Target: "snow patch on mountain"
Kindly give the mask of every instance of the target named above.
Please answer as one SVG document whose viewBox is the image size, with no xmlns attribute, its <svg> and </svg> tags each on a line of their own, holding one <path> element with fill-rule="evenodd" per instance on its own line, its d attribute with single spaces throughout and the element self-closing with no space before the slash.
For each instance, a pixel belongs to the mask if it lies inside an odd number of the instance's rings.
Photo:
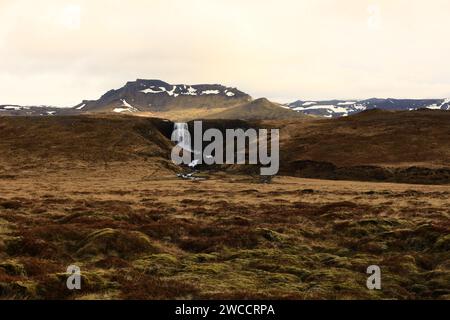
<svg viewBox="0 0 450 320">
<path fill-rule="evenodd" d="M 181 92 L 182 95 L 187 95 L 196 96 L 197 94 L 197 89 L 193 88 L 194 87 L 189 86 L 186 91 Z"/>
<path fill-rule="evenodd" d="M 113 111 L 114 112 L 118 113 L 129 112 L 138 112 L 139 110 L 128 103 L 125 99 L 121 99 L 121 100 L 123 104 L 121 107 L 114 108 Z"/>
<path fill-rule="evenodd" d="M 155 88 L 153 85 L 152 87 L 139 91 L 146 94 L 150 93 L 153 94 L 161 93 L 165 91 L 165 87 L 164 89 L 163 87 L 164 90 L 162 90 L 158 88 L 160 90 L 156 90 L 153 88 Z"/>
<path fill-rule="evenodd" d="M 428 106 L 426 107 L 427 109 L 436 110 L 450 110 L 450 98 L 445 98 L 441 103 L 437 104 L 436 103 Z"/>
<path fill-rule="evenodd" d="M 372 109 L 393 110 L 398 110 L 411 111 L 425 108 L 435 110 L 450 110 L 450 99 L 385 99 L 371 98 L 373 99 L 359 100 L 339 100 L 317 101 L 305 101 L 299 100 L 289 104 L 287 104 L 292 110 L 306 114 L 311 115 L 329 118 L 330 117 L 337 117 L 346 116 L 363 111 Z"/>
<path fill-rule="evenodd" d="M 229 88 L 224 90 L 214 89 L 207 89 L 199 92 L 199 90 L 191 86 L 185 85 L 173 85 L 170 90 L 165 87 L 161 86 L 153 86 L 143 89 L 138 91 L 145 94 L 162 94 L 164 93 L 170 96 L 175 97 L 182 95 L 188 96 L 209 95 L 215 95 L 224 94 L 228 97 L 233 97 L 237 94 L 229 89 Z M 142 83 L 141 86 L 142 88 Z"/>
<path fill-rule="evenodd" d="M 175 97 L 179 95 L 175 93 L 175 91 L 177 88 L 178 87 L 174 86 L 173 85 L 172 90 L 168 91 L 166 91 L 169 96 L 173 96 Z M 162 87 L 161 89 L 163 89 Z"/>
<path fill-rule="evenodd" d="M 320 109 L 325 109 L 332 112 L 337 113 L 347 113 L 348 111 L 346 108 L 342 107 L 338 107 L 334 105 L 316 105 L 318 106 L 306 107 L 299 107 L 292 109 L 295 111 L 315 110 Z"/>
<path fill-rule="evenodd" d="M 216 95 L 220 93 L 220 91 L 218 90 L 204 90 L 206 91 L 202 91 L 201 94 L 202 95 Z"/>
<path fill-rule="evenodd" d="M 22 110 L 22 107 L 18 106 L 3 106 L 3 109 L 8 110 L 14 110 L 19 111 L 17 110 Z"/>
</svg>

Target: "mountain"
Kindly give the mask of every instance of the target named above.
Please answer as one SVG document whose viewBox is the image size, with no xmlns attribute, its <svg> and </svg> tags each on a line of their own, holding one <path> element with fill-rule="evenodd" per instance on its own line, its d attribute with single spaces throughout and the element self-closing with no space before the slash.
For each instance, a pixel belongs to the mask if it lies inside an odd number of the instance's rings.
<svg viewBox="0 0 450 320">
<path fill-rule="evenodd" d="M 425 108 L 439 110 L 450 110 L 450 99 L 381 99 L 375 98 L 363 100 L 342 100 L 310 101 L 300 100 L 284 105 L 271 102 L 266 99 L 253 100 L 250 95 L 235 88 L 216 84 L 199 84 L 195 85 L 181 84 L 172 84 L 159 80 L 152 80 L 139 79 L 128 82 L 119 89 L 110 90 L 96 100 L 85 100 L 71 108 L 60 108 L 52 106 L 36 106 L 0 105 L 0 116 L 42 116 L 105 113 L 128 114 L 157 117 L 179 121 L 186 121 L 194 119 L 248 119 L 271 120 L 301 117 L 305 115 L 329 118 L 345 116 L 372 109 L 393 110 L 415 110 Z"/>
<path fill-rule="evenodd" d="M 289 104 L 287 106 L 293 110 L 305 114 L 319 116 L 328 118 L 346 116 L 366 110 L 376 109 L 389 110 L 408 110 L 408 111 L 426 108 L 440 110 L 450 110 L 450 99 L 383 99 L 371 98 L 373 99 L 361 100 L 339 100 L 317 101 L 307 101 L 299 100 Z"/>
<path fill-rule="evenodd" d="M 202 108 L 210 109 L 227 107 L 237 105 L 252 100 L 249 95 L 235 88 L 227 87 L 217 84 L 207 84 L 191 85 L 181 84 L 173 85 L 160 80 L 150 80 L 136 79 L 138 80 L 128 82 L 122 87 L 118 89 L 109 91 L 103 95 L 97 100 L 84 100 L 73 108 L 81 112 L 106 112 L 127 113 L 150 112 L 164 112 L 181 109 Z"/>
<path fill-rule="evenodd" d="M 193 85 L 179 84 L 173 85 L 160 80 L 150 80 L 139 79 L 128 82 L 121 88 L 108 91 L 96 100 L 84 100 L 72 108 L 37 107 L 5 106 L 6 110 L 0 111 L 4 115 L 63 115 L 108 113 L 142 115 L 170 119 L 176 121 L 184 121 L 201 118 L 232 119 L 283 119 L 301 117 L 302 115 L 291 110 L 287 107 L 279 104 L 273 103 L 266 99 L 252 100 L 251 96 L 235 88 L 228 87 L 218 84 L 205 84 Z"/>
<path fill-rule="evenodd" d="M 73 114 L 77 113 L 76 111 L 68 108 L 60 108 L 52 106 L 27 106 L 13 105 L 0 105 L 0 116 L 46 116 L 68 114 Z"/>
<path fill-rule="evenodd" d="M 288 119 L 293 118 L 304 117 L 304 115 L 297 113 L 282 105 L 271 102 L 264 98 L 260 98 L 243 104 L 238 106 L 227 109 L 227 110 L 212 114 L 206 117 L 210 119 L 232 119 L 249 120 L 280 119 Z"/>
</svg>

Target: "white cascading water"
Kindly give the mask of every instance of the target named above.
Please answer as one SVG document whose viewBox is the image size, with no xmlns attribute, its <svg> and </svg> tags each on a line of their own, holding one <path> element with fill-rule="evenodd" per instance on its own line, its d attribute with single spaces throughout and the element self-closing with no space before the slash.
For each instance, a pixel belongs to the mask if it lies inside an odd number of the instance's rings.
<svg viewBox="0 0 450 320">
<path fill-rule="evenodd" d="M 188 151 L 191 152 L 191 142 L 189 133 L 188 128 L 188 124 L 186 123 L 175 123 L 174 126 L 175 138 L 178 143 L 179 146 Z"/>
</svg>

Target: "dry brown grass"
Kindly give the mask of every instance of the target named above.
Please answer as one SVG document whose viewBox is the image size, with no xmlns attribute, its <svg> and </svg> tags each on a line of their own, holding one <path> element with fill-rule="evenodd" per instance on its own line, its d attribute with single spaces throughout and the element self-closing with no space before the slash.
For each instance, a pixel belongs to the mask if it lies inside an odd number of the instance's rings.
<svg viewBox="0 0 450 320">
<path fill-rule="evenodd" d="M 318 298 L 337 299 L 355 298 L 426 299 L 447 298 L 450 293 L 449 219 L 449 187 L 355 182 L 338 182 L 279 177 L 270 184 L 261 184 L 247 176 L 211 175 L 210 179 L 199 182 L 182 181 L 172 176 L 157 175 L 142 181 L 143 172 L 118 163 L 111 166 L 106 177 L 104 169 L 59 171 L 49 174 L 22 175 L 12 180 L 0 180 L 1 205 L 0 210 L 0 238 L 5 248 L 0 252 L 0 292 L 1 298 L 74 299 L 94 298 L 153 299 L 197 298 L 252 299 L 314 299 Z M 65 270 L 69 264 L 77 264 L 83 269 L 82 291 L 70 291 L 65 288 Z M 370 291 L 365 287 L 366 267 L 378 263 L 382 269 L 383 291 Z"/>
<path fill-rule="evenodd" d="M 252 299 L 450 299 L 450 186 L 422 185 L 298 179 L 285 176 L 276 177 L 270 184 L 262 183 L 259 176 L 232 166 L 223 171 L 203 171 L 203 181 L 189 181 L 178 179 L 175 174 L 182 170 L 171 163 L 168 156 L 171 145 L 167 138 L 173 124 L 162 120 L 130 117 L 91 116 L 31 119 L 23 118 L 0 119 L 0 299 L 150 299 L 201 298 Z M 296 145 L 282 162 L 304 156 L 346 165 L 342 160 L 356 164 L 378 163 L 376 137 L 404 139 L 390 132 L 396 121 L 376 113 L 337 121 L 288 122 L 282 131 L 282 139 L 292 138 Z M 423 149 L 402 153 L 403 147 L 390 157 L 398 165 L 422 161 L 431 167 L 445 162 L 448 149 L 448 126 L 440 131 L 420 132 L 420 138 L 412 132 L 419 124 L 439 127 L 443 120 L 434 113 L 409 113 L 402 125 Z M 382 269 L 382 291 L 371 291 L 366 288 L 366 267 L 377 263 Z M 66 267 L 72 264 L 78 265 L 82 272 L 82 291 L 71 291 L 66 288 Z M 246 121 L 211 121 L 206 124 L 224 129 L 229 125 L 250 126 Z M 356 157 L 343 156 L 341 150 L 350 150 Z M 384 152 L 398 148 L 386 143 Z M 423 142 L 432 138 L 440 147 Z M 431 147 L 434 153 L 430 159 L 427 154 Z M 363 148 L 350 149 L 349 144 Z M 351 135 L 355 141 L 346 142 Z"/>
</svg>

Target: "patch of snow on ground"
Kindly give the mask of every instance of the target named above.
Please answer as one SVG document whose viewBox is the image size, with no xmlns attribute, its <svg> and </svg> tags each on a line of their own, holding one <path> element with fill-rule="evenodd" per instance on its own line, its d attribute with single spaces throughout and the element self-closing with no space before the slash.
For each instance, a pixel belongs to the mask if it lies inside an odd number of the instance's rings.
<svg viewBox="0 0 450 320">
<path fill-rule="evenodd" d="M 198 165 L 199 161 L 200 160 L 193 160 L 192 162 L 188 164 L 188 166 L 193 168 Z"/>
<path fill-rule="evenodd" d="M 75 109 L 79 110 L 83 109 L 86 105 L 87 104 L 83 104 Z"/>
<path fill-rule="evenodd" d="M 235 94 L 234 93 L 230 91 L 226 91 L 226 95 L 229 97 L 235 96 Z"/>
<path fill-rule="evenodd" d="M 356 103 L 356 102 L 349 101 L 347 102 L 341 102 L 337 104 L 339 105 L 352 105 Z"/>
<path fill-rule="evenodd" d="M 306 102 L 301 105 L 303 106 L 309 106 L 317 104 L 317 102 Z"/>
</svg>

